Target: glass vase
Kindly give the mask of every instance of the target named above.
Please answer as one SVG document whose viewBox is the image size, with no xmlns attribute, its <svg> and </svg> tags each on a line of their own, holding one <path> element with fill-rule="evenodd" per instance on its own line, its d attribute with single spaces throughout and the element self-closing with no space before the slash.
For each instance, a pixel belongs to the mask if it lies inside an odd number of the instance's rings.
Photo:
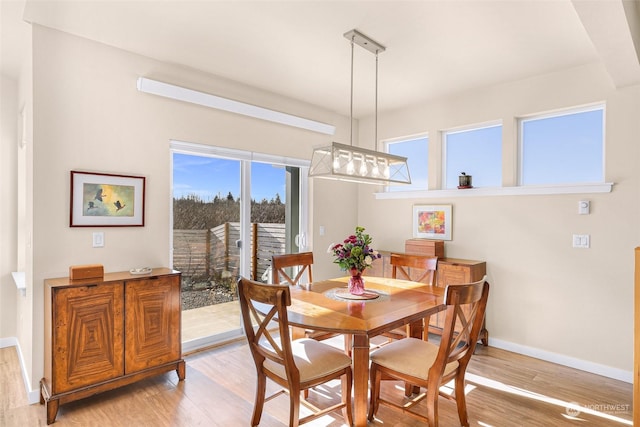
<svg viewBox="0 0 640 427">
<path fill-rule="evenodd" d="M 348 290 L 351 294 L 356 295 L 362 295 L 364 292 L 364 288 L 365 284 L 362 276 L 362 272 L 354 268 L 349 271 L 351 275 L 348 281 Z"/>
</svg>

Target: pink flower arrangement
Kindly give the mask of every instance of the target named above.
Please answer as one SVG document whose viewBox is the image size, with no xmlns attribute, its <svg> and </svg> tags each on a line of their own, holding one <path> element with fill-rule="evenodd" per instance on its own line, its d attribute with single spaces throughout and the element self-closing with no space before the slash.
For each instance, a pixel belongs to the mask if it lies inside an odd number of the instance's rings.
<svg viewBox="0 0 640 427">
<path fill-rule="evenodd" d="M 341 243 L 330 245 L 328 252 L 335 256 L 334 263 L 338 264 L 342 270 L 348 270 L 355 269 L 360 272 L 371 266 L 372 262 L 376 259 L 382 256 L 370 246 L 372 239 L 369 235 L 364 233 L 365 227 L 356 226 L 355 234 L 350 236 Z"/>
</svg>

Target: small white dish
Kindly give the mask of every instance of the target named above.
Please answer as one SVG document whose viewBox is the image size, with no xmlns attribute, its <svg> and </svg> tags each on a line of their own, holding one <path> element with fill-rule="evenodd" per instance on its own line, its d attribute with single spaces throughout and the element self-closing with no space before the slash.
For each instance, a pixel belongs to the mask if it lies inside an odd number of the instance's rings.
<svg viewBox="0 0 640 427">
<path fill-rule="evenodd" d="M 130 273 L 134 275 L 147 274 L 151 272 L 152 270 L 152 268 L 148 267 L 144 267 L 140 268 L 135 268 L 130 270 Z"/>
</svg>

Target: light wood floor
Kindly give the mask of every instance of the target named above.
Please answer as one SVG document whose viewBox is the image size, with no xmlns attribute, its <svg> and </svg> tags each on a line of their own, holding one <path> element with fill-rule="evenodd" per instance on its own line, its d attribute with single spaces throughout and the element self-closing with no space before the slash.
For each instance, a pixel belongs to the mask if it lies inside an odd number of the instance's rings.
<svg viewBox="0 0 640 427">
<path fill-rule="evenodd" d="M 485 427 L 538 426 L 542 427 L 563 426 L 632 426 L 632 385 L 493 348 L 479 346 L 468 371 L 468 408 L 471 425 Z M 253 404 L 255 374 L 248 348 L 244 342 L 238 342 L 186 356 L 187 366 L 186 380 L 178 383 L 175 371 L 129 386 L 61 406 L 55 426 L 154 426 L 249 426 Z M 27 403 L 15 347 L 0 349 L 0 427 L 46 426 L 44 406 Z M 261 426 L 272 427 L 285 425 L 288 414 L 288 397 L 282 395 L 266 403 Z M 405 427 L 423 425 L 411 418 L 381 407 L 376 421 L 370 425 L 389 427 Z M 440 398 L 440 426 L 459 426 L 455 403 Z M 340 385 L 336 382 L 310 393 L 310 398 L 322 404 L 328 400 L 339 400 Z M 339 413 L 313 421 L 309 426 L 343 426 L 343 421 Z M 387 383 L 383 392 L 403 395 L 395 383 Z M 578 411 L 567 410 L 570 403 L 581 405 Z"/>
</svg>

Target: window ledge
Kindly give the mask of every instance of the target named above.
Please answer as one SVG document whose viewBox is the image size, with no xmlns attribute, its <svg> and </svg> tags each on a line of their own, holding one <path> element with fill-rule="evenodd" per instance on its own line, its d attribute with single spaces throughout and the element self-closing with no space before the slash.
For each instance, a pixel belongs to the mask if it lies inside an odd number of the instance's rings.
<svg viewBox="0 0 640 427">
<path fill-rule="evenodd" d="M 481 188 L 459 189 L 407 191 L 381 192 L 374 193 L 375 198 L 380 200 L 393 199 L 410 199 L 414 198 L 427 199 L 459 197 L 477 197 L 500 196 L 535 195 L 572 194 L 603 193 L 608 193 L 612 191 L 613 183 L 600 183 L 598 184 L 587 184 L 556 186 L 522 186 L 491 188 Z"/>
<path fill-rule="evenodd" d="M 17 288 L 20 292 L 22 296 L 26 296 L 26 284 L 25 273 L 23 272 L 12 272 L 12 275 Z"/>
</svg>

